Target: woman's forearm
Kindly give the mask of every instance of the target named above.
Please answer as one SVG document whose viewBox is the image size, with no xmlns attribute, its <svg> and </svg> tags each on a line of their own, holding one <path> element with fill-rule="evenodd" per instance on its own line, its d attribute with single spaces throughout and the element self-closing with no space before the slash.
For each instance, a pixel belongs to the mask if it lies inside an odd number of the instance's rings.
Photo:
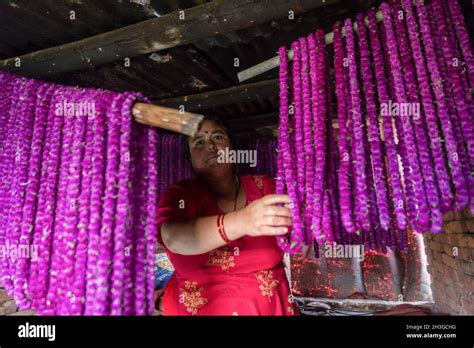
<svg viewBox="0 0 474 348">
<path fill-rule="evenodd" d="M 167 248 L 175 253 L 185 255 L 196 255 L 205 253 L 222 246 L 226 244 L 218 232 L 217 227 L 217 215 L 212 216 L 189 219 L 182 219 L 170 220 L 164 223 L 161 227 L 161 233 L 163 241 Z M 224 218 L 224 225 L 226 234 L 231 241 L 238 239 L 244 236 L 243 230 L 239 220 L 239 211 L 227 213 Z"/>
</svg>

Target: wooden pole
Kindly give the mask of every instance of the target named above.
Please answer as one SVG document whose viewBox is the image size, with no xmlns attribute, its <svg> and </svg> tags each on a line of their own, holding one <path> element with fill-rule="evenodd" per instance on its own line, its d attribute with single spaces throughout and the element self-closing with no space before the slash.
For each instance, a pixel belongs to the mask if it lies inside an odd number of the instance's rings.
<svg viewBox="0 0 474 348">
<path fill-rule="evenodd" d="M 252 78 L 275 68 L 279 66 L 279 57 L 277 56 L 270 59 L 264 61 L 256 65 L 242 71 L 237 74 L 239 82 L 243 82 Z M 330 32 L 324 36 L 325 44 L 328 45 L 332 44 L 334 40 L 334 33 Z M 383 17 L 382 12 L 378 11 L 376 14 L 376 18 L 378 22 L 382 21 Z M 293 51 L 289 49 L 288 54 L 288 59 L 291 60 L 293 59 Z M 342 35 L 345 36 L 345 30 L 346 29 L 342 28 Z M 357 23 L 354 23 L 354 28 L 357 32 Z M 365 17 L 365 23 L 368 27 L 368 21 Z"/>
<path fill-rule="evenodd" d="M 194 42 L 211 37 L 251 27 L 285 17 L 292 11 L 296 14 L 337 3 L 341 0 L 288 0 L 284 1 L 264 0 L 214 0 L 188 9 L 176 11 L 169 14 L 74 42 L 7 59 L 0 62 L 0 69 L 5 70 L 29 77 L 45 76 L 88 68 L 140 55 L 151 53 Z"/>
<path fill-rule="evenodd" d="M 139 102 L 138 102 L 133 105 L 132 112 L 135 121 L 143 124 L 161 128 L 190 136 L 194 136 L 198 129 L 199 124 L 203 118 L 202 115 L 186 112 L 181 112 L 175 109 Z"/>
</svg>

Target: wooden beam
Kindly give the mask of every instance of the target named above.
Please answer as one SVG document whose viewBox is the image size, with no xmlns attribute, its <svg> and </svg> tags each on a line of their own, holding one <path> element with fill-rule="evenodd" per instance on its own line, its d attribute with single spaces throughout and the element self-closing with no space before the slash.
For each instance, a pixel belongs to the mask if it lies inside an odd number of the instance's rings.
<svg viewBox="0 0 474 348">
<path fill-rule="evenodd" d="M 257 128 L 272 127 L 276 126 L 277 128 L 279 124 L 279 116 L 278 112 L 273 112 L 275 113 L 271 113 L 255 116 L 251 116 L 235 119 L 228 122 L 231 131 L 238 133 L 246 133 L 254 130 Z M 340 129 L 336 119 L 332 119 L 332 127 L 335 129 Z"/>
<path fill-rule="evenodd" d="M 255 130 L 257 128 L 272 126 L 278 126 L 279 118 L 278 111 L 273 113 L 265 114 L 264 115 L 252 116 L 244 117 L 229 121 L 228 122 L 229 127 L 231 131 L 239 133 L 244 133 L 251 130 Z"/>
<path fill-rule="evenodd" d="M 243 82 L 248 80 L 254 77 L 264 73 L 275 68 L 279 66 L 279 56 L 275 56 L 256 65 L 242 71 L 237 74 L 239 82 Z M 330 32 L 324 36 L 325 44 L 328 45 L 332 44 L 334 40 L 334 33 Z M 378 22 L 382 21 L 383 17 L 382 13 L 379 10 L 376 14 L 376 18 Z M 293 51 L 289 49 L 288 54 L 288 60 L 293 60 Z M 345 30 L 346 29 L 342 28 L 342 35 L 345 36 Z M 357 23 L 354 23 L 354 28 L 357 32 Z M 368 21 L 365 17 L 365 24 L 368 25 Z"/>
<path fill-rule="evenodd" d="M 204 116 L 187 112 L 181 112 L 175 109 L 149 104 L 138 102 L 133 105 L 132 112 L 135 121 L 143 124 L 161 128 L 190 136 L 194 136 L 198 129 L 199 124 Z"/>
<path fill-rule="evenodd" d="M 202 110 L 214 108 L 223 105 L 246 102 L 258 99 L 265 99 L 277 96 L 279 90 L 278 79 L 273 79 L 244 85 L 240 85 L 213 91 L 212 91 L 174 98 L 170 98 L 153 101 L 157 104 L 175 108 L 184 107 L 184 110 Z"/>
<path fill-rule="evenodd" d="M 285 1 L 263 0 L 214 0 L 198 6 L 175 12 L 78 41 L 38 51 L 18 57 L 13 57 L 0 62 L 0 69 L 17 73 L 25 76 L 34 77 L 56 74 L 92 67 L 128 58 L 198 41 L 210 37 L 243 29 L 288 16 L 290 10 L 297 14 L 339 2 L 341 0 L 289 0 Z"/>
</svg>

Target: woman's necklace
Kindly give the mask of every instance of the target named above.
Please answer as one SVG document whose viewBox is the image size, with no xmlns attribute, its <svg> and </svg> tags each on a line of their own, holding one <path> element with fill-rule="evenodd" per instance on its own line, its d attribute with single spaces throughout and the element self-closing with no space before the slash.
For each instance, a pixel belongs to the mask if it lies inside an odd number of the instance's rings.
<svg viewBox="0 0 474 348">
<path fill-rule="evenodd" d="M 234 211 L 236 211 L 237 203 L 237 199 L 239 194 L 240 188 L 240 180 L 239 176 L 235 174 L 235 176 L 237 179 L 236 188 L 236 192 L 234 202 Z"/>
<path fill-rule="evenodd" d="M 239 176 L 235 174 L 234 175 L 235 179 L 236 177 L 235 189 L 234 204 L 234 211 L 236 211 L 237 205 L 237 201 L 239 194 L 241 185 Z M 216 206 L 219 212 L 220 209 L 217 203 L 217 201 L 214 202 L 216 202 Z M 230 202 L 229 200 L 228 202 Z"/>
</svg>

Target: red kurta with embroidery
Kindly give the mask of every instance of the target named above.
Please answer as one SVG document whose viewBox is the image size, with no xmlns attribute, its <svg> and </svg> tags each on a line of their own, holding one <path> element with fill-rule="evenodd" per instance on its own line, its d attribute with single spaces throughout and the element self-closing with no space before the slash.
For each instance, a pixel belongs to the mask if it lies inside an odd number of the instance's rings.
<svg viewBox="0 0 474 348">
<path fill-rule="evenodd" d="M 204 254 L 187 256 L 174 253 L 164 246 L 174 268 L 175 272 L 166 286 L 162 302 L 164 315 L 299 315 L 298 311 L 290 291 L 282 260 L 283 253 L 276 244 L 275 237 L 255 237 L 245 236 L 227 245 Z M 162 246 L 161 225 L 170 218 L 193 218 L 216 215 L 221 212 L 216 201 L 203 183 L 196 179 L 185 179 L 169 187 L 161 199 L 158 210 L 158 238 Z M 241 182 L 246 194 L 247 204 L 265 195 L 275 193 L 275 184 L 272 178 L 265 176 L 248 176 L 241 176 Z"/>
</svg>

